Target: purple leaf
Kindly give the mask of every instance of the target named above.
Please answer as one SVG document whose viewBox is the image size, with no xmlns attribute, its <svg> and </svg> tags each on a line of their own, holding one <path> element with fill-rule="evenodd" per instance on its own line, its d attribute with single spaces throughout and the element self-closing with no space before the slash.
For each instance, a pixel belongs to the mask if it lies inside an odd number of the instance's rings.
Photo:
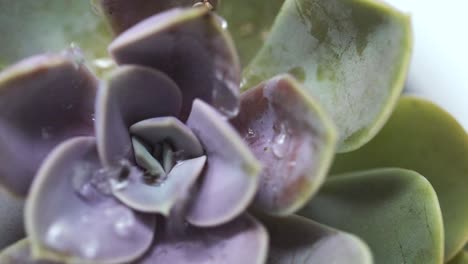
<svg viewBox="0 0 468 264">
<path fill-rule="evenodd" d="M 114 32 L 118 34 L 122 32 L 146 18 L 171 8 L 185 6 L 190 6 L 199 1 L 195 0 L 96 0 L 98 1 L 103 12 L 104 12 L 110 23 Z"/>
<path fill-rule="evenodd" d="M 190 189 L 200 174 L 206 161 L 205 155 L 200 157 L 183 161 L 175 165 L 167 175 L 165 180 L 161 184 L 151 185 L 142 181 L 142 171 L 131 171 L 129 178 L 122 182 L 115 182 L 113 192 L 116 197 L 125 204 L 134 209 L 143 212 L 159 213 L 168 216 L 172 209 L 177 203 L 187 200 L 190 193 Z"/>
<path fill-rule="evenodd" d="M 188 116 L 194 99 L 199 98 L 212 105 L 226 115 L 230 117 L 237 114 L 240 78 L 241 73 L 239 60 L 231 38 L 225 29 L 221 25 L 218 17 L 206 8 L 197 8 L 173 9 L 148 18 L 123 33 L 110 44 L 109 51 L 119 64 L 136 64 L 156 68 L 168 74 L 179 86 L 183 95 L 183 102 L 181 119 L 185 120 Z"/>
<path fill-rule="evenodd" d="M 207 168 L 197 196 L 194 200 L 186 219 L 191 223 L 198 226 L 211 226 L 225 223 L 242 213 L 251 202 L 256 192 L 259 180 L 258 176 L 261 168 L 258 162 L 234 129 L 217 111 L 207 104 L 197 98 L 194 102 L 192 111 L 188 120 L 187 124 L 198 137 L 205 149 L 208 160 Z"/>
<path fill-rule="evenodd" d="M 82 58 L 73 50 L 59 54 L 43 54 L 26 59 L 10 67 L 0 74 L 0 147 L 0 158 L 2 162 L 0 166 L 0 182 L 16 195 L 26 196 L 37 169 L 49 151 L 62 141 L 70 137 L 93 134 L 93 121 L 94 103 L 97 81 L 81 62 Z"/>
<path fill-rule="evenodd" d="M 268 240 L 268 235 L 262 225 L 252 217 L 247 215 L 244 215 L 226 224 L 220 226 L 208 228 L 199 228 L 188 226 L 181 232 L 171 232 L 171 229 L 165 228 L 160 235 L 149 252 L 139 261 L 135 264 L 172 263 L 197 264 L 199 263 L 210 264 L 216 264 L 220 263 L 227 264 L 263 264 L 266 259 Z"/>
<path fill-rule="evenodd" d="M 111 73 L 108 80 L 103 82 L 98 93 L 96 105 L 96 131 L 98 143 L 99 154 L 104 166 L 108 167 L 113 166 L 119 166 L 122 160 L 128 159 L 132 159 L 132 149 L 129 131 L 130 126 L 140 121 L 154 117 L 165 116 L 175 116 L 180 113 L 181 99 L 180 91 L 175 83 L 164 74 L 152 69 L 140 66 L 122 66 Z"/>
<path fill-rule="evenodd" d="M 232 122 L 249 146 L 255 155 L 261 162 L 264 168 L 261 175 L 261 183 L 254 204 L 257 209 L 272 214 L 287 215 L 295 212 L 307 202 L 322 184 L 333 157 L 336 143 L 336 133 L 332 123 L 317 103 L 312 100 L 300 87 L 299 83 L 289 75 L 280 75 L 242 94 L 240 113 Z"/>
<path fill-rule="evenodd" d="M 151 244 L 153 237 L 155 220 L 153 216 L 140 214 L 133 211 L 113 198 L 110 192 L 107 171 L 102 168 L 98 158 L 95 139 L 90 137 L 78 137 L 67 141 L 58 146 L 48 157 L 39 170 L 37 177 L 32 186 L 26 205 L 26 229 L 31 242 L 33 256 L 59 261 L 80 263 L 92 261 L 108 263 L 120 263 L 130 261 L 142 255 Z"/>
</svg>

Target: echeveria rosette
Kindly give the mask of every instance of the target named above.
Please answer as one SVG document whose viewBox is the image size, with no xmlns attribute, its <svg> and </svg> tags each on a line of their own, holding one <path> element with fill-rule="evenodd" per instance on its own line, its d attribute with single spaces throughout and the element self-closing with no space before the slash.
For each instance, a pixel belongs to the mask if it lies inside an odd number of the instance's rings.
<svg viewBox="0 0 468 264">
<path fill-rule="evenodd" d="M 192 8 L 196 0 L 91 0 L 94 16 L 90 19 L 78 18 L 79 26 L 70 31 L 67 25 L 78 16 L 69 15 L 61 0 L 24 1 L 10 5 L 14 8 L 43 5 L 55 13 L 44 27 L 33 25 L 43 11 L 20 23 L 0 23 L 0 32 L 16 32 L 18 27 L 27 28 L 39 45 L 17 45 L 17 38 L 5 38 L 7 52 L 0 57 L 0 68 L 16 59 L 76 43 L 92 61 L 89 65 L 100 76 L 104 75 L 96 99 L 85 91 L 96 90 L 96 83 L 75 48 L 67 53 L 43 55 L 63 58 L 57 69 L 65 69 L 80 80 L 93 80 L 76 86 L 75 78 L 57 78 L 53 83 L 65 88 L 61 92 L 81 86 L 67 100 L 76 96 L 91 104 L 83 108 L 49 104 L 41 93 L 34 93 L 34 98 L 60 117 L 69 111 L 83 117 L 88 127 L 70 122 L 64 128 L 57 124 L 59 137 L 38 124 L 25 144 L 21 138 L 9 138 L 23 133 L 3 133 L 4 156 L 42 137 L 53 139 L 41 151 L 42 157 L 8 156 L 16 165 L 25 161 L 26 179 L 12 173 L 1 179 L 8 189 L 26 194 L 32 178 L 34 182 L 28 196 L 26 219 L 28 237 L 12 245 L 0 255 L 1 263 L 121 262 L 144 263 L 293 263 L 297 262 L 328 263 L 442 263 L 444 240 L 446 244 L 445 261 L 452 258 L 451 263 L 466 263 L 466 254 L 460 248 L 466 239 L 463 218 L 454 218 L 452 214 L 463 211 L 450 204 L 454 197 L 463 197 L 463 166 L 455 166 L 457 193 L 449 194 L 450 185 L 441 185 L 436 175 L 410 158 L 402 162 L 378 162 L 368 167 L 399 166 L 416 170 L 422 174 L 396 168 L 356 172 L 325 179 L 334 151 L 351 151 L 371 140 L 389 116 L 402 87 L 410 52 L 411 35 L 408 17 L 379 1 L 357 0 L 202 1 Z M 42 65 L 33 59 L 9 68 L 2 77 L 8 83 L 34 77 L 35 86 L 42 86 L 44 74 L 31 74 L 55 69 L 50 65 Z M 339 157 L 331 172 L 349 171 L 348 158 L 361 170 L 360 160 L 380 160 L 381 156 L 365 152 L 377 143 L 370 141 L 369 146 Z M 102 58 L 106 45 L 98 45 L 110 37 L 103 28 L 105 16 L 116 38 L 108 47 L 113 59 Z M 22 230 L 7 230 L 0 243 L 8 244 L 20 238 Z M 440 126 L 456 132 L 464 151 L 453 151 L 464 154 L 466 133 L 442 122 Z M 244 65 L 248 65 L 242 77 L 240 63 L 226 27 L 232 31 Z M 8 122 L 22 116 L 23 111 L 6 111 Z M 13 110 L 22 109 L 16 100 L 4 99 Z M 81 0 L 73 9 L 82 10 L 90 3 Z M 440 159 L 430 164 L 440 164 L 442 168 L 451 161 Z M 40 113 L 32 99 L 27 109 Z M 298 213 L 321 223 L 291 214 L 302 208 Z M 213 11 L 212 7 L 226 17 L 227 23 Z M 44 28 L 53 31 L 50 38 L 45 37 Z M 29 87 L 14 88 L 22 95 Z M 273 24 L 273 18 L 282 3 L 282 9 Z M 12 226 L 7 218 L 1 230 Z M 247 92 L 239 95 L 239 82 Z M 87 123 L 95 117 L 95 129 Z M 386 145 L 375 153 L 392 148 Z M 245 211 L 250 205 L 254 216 Z M 117 68 L 109 73 L 109 64 Z M 418 144 L 411 145 L 418 154 Z M 21 71 L 25 64 L 30 71 Z M 24 126 L 16 124 L 19 132 Z"/>
<path fill-rule="evenodd" d="M 239 261 L 238 252 L 245 254 L 245 263 L 263 263 L 267 257 L 268 238 L 265 228 L 245 211 L 256 194 L 261 199 L 259 209 L 285 215 L 295 211 L 307 201 L 321 183 L 330 164 L 335 142 L 334 127 L 316 104 L 304 94 L 296 81 L 288 75 L 278 76 L 252 91 L 258 91 L 253 100 L 262 96 L 269 106 L 259 112 L 268 123 L 280 123 L 280 131 L 276 126 L 260 128 L 274 145 L 265 155 L 274 154 L 277 163 L 295 171 L 291 180 L 271 171 L 262 173 L 263 182 L 277 179 L 286 187 L 279 190 L 269 185 L 259 189 L 261 165 L 254 156 L 262 157 L 260 151 L 254 155 L 225 116 L 232 117 L 238 114 L 240 73 L 238 59 L 228 34 L 220 24 L 220 18 L 204 7 L 172 9 L 148 18 L 123 32 L 110 46 L 111 53 L 121 65 L 107 75 L 99 84 L 87 69 L 76 49 L 62 54 L 43 55 L 25 60 L 3 72 L 2 91 L 10 92 L 3 97 L 5 109 L 5 131 L 13 127 L 16 133 L 4 133 L 5 154 L 15 163 L 27 158 L 34 160 L 24 173 L 5 173 L 4 184 L 14 192 L 28 195 L 25 215 L 28 238 L 6 250 L 1 257 L 3 261 L 21 261 L 35 263 L 109 263 L 200 262 L 207 261 L 233 263 Z M 27 152 L 31 157 L 9 155 L 15 153 L 12 149 L 30 145 L 36 141 L 49 143 L 38 152 Z M 250 95 L 246 93 L 242 100 L 239 118 L 244 119 L 252 109 L 248 102 Z M 283 96 L 295 107 L 280 107 L 277 100 Z M 46 111 L 35 121 L 24 118 L 38 114 L 32 111 Z M 25 90 L 36 102 L 19 99 Z M 176 47 L 180 40 L 194 49 L 185 51 L 184 46 Z M 31 141 L 15 138 L 26 131 Z M 266 165 L 270 165 L 272 158 L 260 160 Z M 185 60 L 171 62 L 166 57 Z M 316 160 L 311 169 L 308 159 Z M 249 120 L 248 125 L 257 126 L 254 120 Z M 261 203 L 270 204 L 273 208 L 264 207 Z M 247 131 L 237 122 L 242 133 Z M 205 67 L 194 68 L 197 62 Z"/>
</svg>

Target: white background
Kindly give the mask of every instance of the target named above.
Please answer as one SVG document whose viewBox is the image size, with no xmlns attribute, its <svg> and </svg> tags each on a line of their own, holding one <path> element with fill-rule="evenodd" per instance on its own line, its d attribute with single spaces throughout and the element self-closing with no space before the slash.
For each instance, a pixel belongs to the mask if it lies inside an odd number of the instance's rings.
<svg viewBox="0 0 468 264">
<path fill-rule="evenodd" d="M 386 0 L 397 8 L 410 14 L 412 18 L 414 39 L 414 46 L 407 87 L 410 92 L 430 99 L 451 113 L 464 127 L 468 132 L 468 4 L 468 0 Z"/>
</svg>

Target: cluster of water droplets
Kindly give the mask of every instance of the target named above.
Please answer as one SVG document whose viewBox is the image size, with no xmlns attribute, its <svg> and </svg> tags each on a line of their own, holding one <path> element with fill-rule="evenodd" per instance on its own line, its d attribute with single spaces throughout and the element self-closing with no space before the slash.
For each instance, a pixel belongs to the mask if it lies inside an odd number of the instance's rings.
<svg viewBox="0 0 468 264">
<path fill-rule="evenodd" d="M 78 237 L 75 232 L 82 226 L 82 223 L 77 224 L 67 220 L 63 219 L 57 221 L 51 225 L 46 234 L 45 241 L 50 247 L 56 250 L 66 252 L 70 250 L 77 250 L 82 257 L 89 258 L 94 258 L 97 254 L 100 246 L 98 241 L 95 236 L 96 234 L 92 234 L 85 232 L 81 233 L 84 235 Z M 77 220 L 81 221 L 80 219 Z"/>
</svg>

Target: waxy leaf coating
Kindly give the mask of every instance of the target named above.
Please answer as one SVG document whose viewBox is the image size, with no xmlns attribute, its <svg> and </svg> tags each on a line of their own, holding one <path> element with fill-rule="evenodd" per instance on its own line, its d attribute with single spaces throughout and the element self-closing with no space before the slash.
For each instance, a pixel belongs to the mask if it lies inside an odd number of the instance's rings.
<svg viewBox="0 0 468 264">
<path fill-rule="evenodd" d="M 264 165 L 260 177 L 260 185 L 253 205 L 259 210 L 272 214 L 287 215 L 292 213 L 304 205 L 319 188 L 325 177 L 335 152 L 336 136 L 335 127 L 321 108 L 310 96 L 303 91 L 299 83 L 289 75 L 279 75 L 242 94 L 241 98 L 240 113 L 232 122 L 259 161 Z"/>
<path fill-rule="evenodd" d="M 218 17 L 206 8 L 201 7 L 197 8 L 176 8 L 153 16 L 139 23 L 118 36 L 109 47 L 110 52 L 118 64 L 134 64 L 148 66 L 164 72 L 174 80 L 182 91 L 183 101 L 181 119 L 185 121 L 190 112 L 193 100 L 199 98 L 210 104 L 227 116 L 231 117 L 237 114 L 240 78 L 240 64 L 231 39 L 227 31 L 223 29 Z"/>
<path fill-rule="evenodd" d="M 259 222 L 249 215 L 242 215 L 225 224 L 219 226 L 200 228 L 188 225 L 181 230 L 172 230 L 164 227 L 162 233 L 158 236 L 149 252 L 139 261 L 135 264 L 172 263 L 197 264 L 201 263 L 208 264 L 236 264 L 240 263 L 245 264 L 260 264 L 265 263 L 268 247 L 268 234 L 265 229 Z"/>
<path fill-rule="evenodd" d="M 244 211 L 253 199 L 258 186 L 259 180 L 260 165 L 248 148 L 234 129 L 221 114 L 207 104 L 200 100 L 196 99 L 193 104 L 193 108 L 187 122 L 187 124 L 198 137 L 204 147 L 208 159 L 207 166 L 199 191 L 194 199 L 193 204 L 188 214 L 187 221 L 197 226 L 211 226 L 225 223 L 239 215 Z"/>
<path fill-rule="evenodd" d="M 81 263 L 88 261 L 103 263 L 120 263 L 130 261 L 142 255 L 149 247 L 153 239 L 155 224 L 155 219 L 153 215 L 144 215 L 133 211 L 112 197 L 107 185 L 108 176 L 99 161 L 95 139 L 91 137 L 77 137 L 61 144 L 50 154 L 42 165 L 34 182 L 26 206 L 25 218 L 27 231 L 32 247 L 32 253 L 34 257 L 45 258 L 57 261 Z"/>
<path fill-rule="evenodd" d="M 90 135 L 94 134 L 93 125 L 94 102 L 97 83 L 95 78 L 81 62 L 82 58 L 75 49 L 57 54 L 46 54 L 34 56 L 17 63 L 0 73 L 0 183 L 16 195 L 26 196 L 36 171 L 48 153 L 59 143 L 69 138 L 77 136 Z"/>
</svg>

